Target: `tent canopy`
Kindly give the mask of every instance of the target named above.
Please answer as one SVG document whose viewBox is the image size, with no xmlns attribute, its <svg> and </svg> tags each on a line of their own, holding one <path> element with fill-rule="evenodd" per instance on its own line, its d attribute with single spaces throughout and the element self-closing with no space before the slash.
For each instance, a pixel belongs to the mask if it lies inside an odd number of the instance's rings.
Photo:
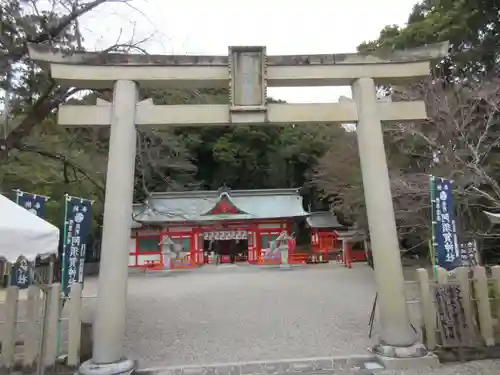
<svg viewBox="0 0 500 375">
<path fill-rule="evenodd" d="M 0 259 L 4 259 L 14 264 L 20 256 L 24 256 L 27 260 L 31 261 L 35 260 L 37 256 L 46 257 L 58 253 L 59 235 L 59 229 L 55 226 L 40 218 L 17 204 L 6 197 L 0 194 Z"/>
</svg>

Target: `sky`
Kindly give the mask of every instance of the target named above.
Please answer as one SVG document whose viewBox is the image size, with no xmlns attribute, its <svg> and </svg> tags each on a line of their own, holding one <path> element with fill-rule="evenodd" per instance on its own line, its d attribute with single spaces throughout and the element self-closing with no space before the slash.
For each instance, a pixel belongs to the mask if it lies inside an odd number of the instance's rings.
<svg viewBox="0 0 500 375">
<path fill-rule="evenodd" d="M 125 4 L 110 3 L 99 8 L 83 18 L 81 24 L 88 49 L 101 49 L 120 41 L 148 39 L 143 45 L 150 54 L 182 54 L 227 55 L 229 46 L 244 45 L 266 45 L 267 55 L 349 53 L 356 52 L 356 47 L 363 41 L 376 39 L 381 29 L 388 24 L 404 25 L 416 0 L 295 0 L 176 0 L 132 0 Z M 268 95 L 291 103 L 336 102 L 340 95 L 351 96 L 349 87 L 299 88 L 269 88 Z"/>
</svg>

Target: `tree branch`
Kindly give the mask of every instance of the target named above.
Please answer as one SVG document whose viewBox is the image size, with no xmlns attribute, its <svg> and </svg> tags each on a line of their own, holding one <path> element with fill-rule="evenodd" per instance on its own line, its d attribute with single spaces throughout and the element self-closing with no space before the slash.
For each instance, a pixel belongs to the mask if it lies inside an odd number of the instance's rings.
<svg viewBox="0 0 500 375">
<path fill-rule="evenodd" d="M 14 130 L 9 134 L 5 140 L 0 141 L 0 160 L 5 160 L 10 150 L 22 147 L 22 139 L 30 134 L 34 126 L 42 121 L 53 111 L 69 97 L 79 91 L 79 89 L 74 88 L 67 90 L 60 88 L 54 93 L 52 92 L 56 84 L 53 80 L 51 83 L 37 100 L 28 114 Z"/>
<path fill-rule="evenodd" d="M 92 177 L 90 172 L 68 159 L 65 155 L 59 153 L 55 153 L 44 150 L 31 145 L 24 145 L 18 149 L 20 150 L 18 151 L 35 153 L 54 160 L 57 160 L 63 163 L 64 169 L 65 179 L 69 180 L 67 173 L 67 166 L 71 167 L 74 171 L 78 171 L 82 175 L 96 188 L 100 197 L 104 199 L 105 187 L 94 178 Z"/>
</svg>

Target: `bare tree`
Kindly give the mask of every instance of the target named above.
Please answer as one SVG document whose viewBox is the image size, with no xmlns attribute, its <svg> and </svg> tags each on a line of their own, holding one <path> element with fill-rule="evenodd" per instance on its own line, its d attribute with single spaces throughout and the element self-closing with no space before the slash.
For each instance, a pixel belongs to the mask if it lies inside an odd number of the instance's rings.
<svg viewBox="0 0 500 375">
<path fill-rule="evenodd" d="M 3 162 L 4 178 L 8 173 L 8 161 L 20 160 L 19 152 L 44 157 L 60 163 L 63 167 L 38 182 L 48 184 L 53 183 L 52 178 L 62 180 L 68 185 L 83 179 L 89 181 L 99 198 L 104 198 L 105 170 L 109 133 L 107 129 L 94 130 L 90 129 L 66 130 L 58 128 L 55 124 L 55 112 L 60 105 L 68 101 L 78 93 L 78 89 L 58 86 L 47 73 L 39 68 L 28 57 L 28 43 L 41 43 L 48 44 L 70 54 L 84 50 L 84 42 L 79 20 L 82 16 L 106 3 L 117 3 L 131 6 L 129 0 L 55 0 L 50 2 L 33 0 L 26 1 L 16 0 L 2 6 L 0 16 L 2 31 L 0 35 L 0 75 L 3 88 L 9 88 L 13 95 L 6 118 L 10 126 L 6 129 L 4 139 L 0 141 L 0 158 Z M 179 155 L 182 150 L 170 132 L 145 131 L 140 134 L 148 133 L 147 137 L 140 137 L 139 149 L 142 156 L 140 166 L 162 172 L 159 167 L 192 170 L 192 165 L 183 164 Z M 102 54 L 115 53 L 146 53 L 145 49 L 141 47 L 149 38 L 136 39 L 134 27 L 130 40 L 122 40 L 121 33 L 114 44 L 101 51 Z M 94 104 L 96 96 L 111 101 L 112 92 L 106 91 L 80 93 L 79 97 L 84 99 L 73 100 L 73 104 Z M 152 173 L 142 173 L 138 175 L 146 176 Z M 163 157 L 155 160 L 161 153 Z M 147 146 L 142 140 L 147 139 Z M 147 160 L 148 166 L 144 166 Z"/>
<path fill-rule="evenodd" d="M 2 6 L 0 16 L 1 25 L 0 42 L 0 75 L 2 79 L 2 88 L 6 89 L 9 84 L 13 97 L 10 103 L 11 128 L 7 132 L 6 137 L 0 143 L 0 159 L 4 160 L 12 149 L 26 149 L 25 140 L 31 133 L 34 127 L 40 123 L 79 90 L 75 88 L 66 88 L 58 86 L 45 71 L 40 70 L 28 57 L 28 43 L 41 43 L 50 45 L 68 52 L 83 50 L 83 38 L 78 21 L 80 17 L 106 3 L 121 3 L 126 4 L 130 0 L 95 0 L 91 1 L 79 0 L 74 1 L 64 0 L 51 1 L 48 9 L 42 1 L 34 0 L 25 1 L 21 0 L 13 0 Z M 135 41 L 131 40 L 127 42 L 119 41 L 102 52 L 129 50 L 139 46 Z M 29 152 L 34 152 L 34 145 L 28 146 Z M 14 79 L 7 79 L 13 75 Z"/>
<path fill-rule="evenodd" d="M 500 79 L 486 79 L 481 82 L 465 82 L 449 86 L 429 81 L 398 94 L 403 98 L 420 97 L 424 99 L 428 107 L 429 121 L 418 123 L 397 124 L 386 129 L 396 141 L 403 140 L 400 144 L 400 152 L 407 155 L 416 154 L 421 164 L 416 170 L 453 180 L 457 195 L 458 211 L 464 231 L 473 233 L 490 228 L 481 212 L 485 208 L 496 210 L 500 209 L 500 193 L 498 160 L 500 139 L 499 119 L 500 111 Z"/>
<path fill-rule="evenodd" d="M 498 162 L 500 135 L 500 79 L 492 79 L 479 82 L 457 84 L 445 87 L 441 83 L 430 81 L 405 89 L 398 88 L 393 90 L 393 100 L 423 99 L 427 105 L 429 120 L 422 122 L 391 123 L 383 126 L 396 219 L 400 235 L 416 234 L 424 242 L 430 235 L 430 217 L 429 174 L 454 180 L 458 218 L 463 234 L 473 235 L 484 234 L 492 228 L 482 213 L 485 208 L 492 210 L 500 210 L 500 166 Z M 344 133 L 321 162 L 314 182 L 331 197 L 337 209 L 355 217 L 358 224 L 365 225 L 361 175 L 359 166 L 355 133 Z"/>
</svg>

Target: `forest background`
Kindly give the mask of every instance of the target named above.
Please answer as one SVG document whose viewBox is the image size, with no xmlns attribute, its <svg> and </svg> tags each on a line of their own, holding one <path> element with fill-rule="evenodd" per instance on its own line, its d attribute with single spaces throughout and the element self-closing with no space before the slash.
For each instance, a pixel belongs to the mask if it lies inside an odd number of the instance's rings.
<svg viewBox="0 0 500 375">
<path fill-rule="evenodd" d="M 378 39 L 364 42 L 357 47 L 361 53 L 392 49 L 405 49 L 443 41 L 450 41 L 450 57 L 433 64 L 432 79 L 410 87 L 380 87 L 380 95 L 391 95 L 393 100 L 424 99 L 430 116 L 426 122 L 385 125 L 384 130 L 398 230 L 402 248 L 426 254 L 430 231 L 429 173 L 454 180 L 460 241 L 476 240 L 486 261 L 499 262 L 500 230 L 489 223 L 483 211 L 500 212 L 500 2 L 493 0 L 424 0 L 415 5 L 405 26 L 388 25 L 381 31 Z M 94 248 L 98 250 L 102 222 L 109 130 L 81 129 L 64 129 L 56 125 L 56 110 L 61 103 L 91 104 L 98 98 L 110 100 L 110 91 L 83 92 L 59 86 L 28 57 L 27 42 L 48 44 L 67 51 L 85 51 L 79 20 L 84 15 L 108 2 L 128 2 L 124 0 L 53 0 L 50 8 L 43 8 L 39 0 L 10 0 L 0 4 L 0 86 L 10 93 L 10 104 L 0 103 L 3 125 L 0 143 L 0 190 L 7 194 L 16 188 L 52 197 L 47 206 L 47 219 L 60 227 L 63 220 L 64 193 L 95 199 L 93 238 Z M 140 202 L 151 192 L 218 188 L 225 185 L 233 189 L 301 188 L 306 208 L 312 211 L 332 210 L 345 225 L 356 223 L 359 232 L 367 232 L 363 193 L 355 131 L 348 131 L 343 127 L 320 124 L 290 125 L 279 127 L 259 126 L 179 128 L 168 130 L 141 130 L 138 139 L 138 155 L 136 165 L 135 202 Z M 223 89 L 200 90 L 143 90 L 140 97 L 153 99 L 156 104 L 228 103 L 228 91 Z M 147 53 L 141 46 L 145 41 L 129 40 L 111 46 L 100 52 Z"/>
</svg>

